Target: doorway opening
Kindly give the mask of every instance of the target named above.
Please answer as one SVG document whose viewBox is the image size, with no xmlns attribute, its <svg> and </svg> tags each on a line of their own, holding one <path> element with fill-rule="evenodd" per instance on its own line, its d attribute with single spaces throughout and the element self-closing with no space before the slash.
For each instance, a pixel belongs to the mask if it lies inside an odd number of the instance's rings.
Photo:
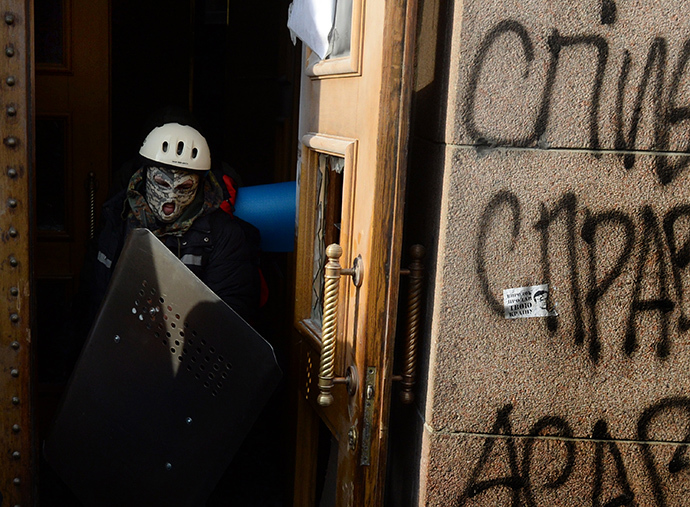
<svg viewBox="0 0 690 507">
<path fill-rule="evenodd" d="M 138 153 L 150 115 L 165 106 L 188 108 L 202 125 L 214 159 L 224 161 L 235 170 L 243 187 L 296 180 L 300 48 L 292 45 L 286 24 L 290 0 L 241 2 L 226 0 L 157 0 L 146 2 L 132 0 L 76 2 L 69 0 L 35 0 L 35 30 L 37 43 L 36 115 L 37 119 L 36 159 L 37 216 L 45 218 L 45 227 L 37 226 L 35 290 L 37 305 L 35 374 L 38 445 L 44 439 L 88 329 L 79 319 L 79 292 L 86 281 L 80 276 L 93 234 L 97 234 L 100 207 L 127 179 L 126 162 Z M 284 492 L 291 482 L 284 472 L 291 466 L 282 449 L 270 449 L 284 441 L 266 441 L 261 436 L 267 431 L 283 439 L 290 431 L 265 422 L 286 419 L 285 389 L 278 390 L 257 433 L 247 437 L 251 449 L 240 450 L 232 473 L 222 481 L 211 500 L 225 505 L 236 484 L 251 480 L 251 455 L 263 453 L 264 464 L 281 473 L 274 474 L 267 467 L 263 474 L 282 478 L 279 487 L 262 485 L 267 494 L 290 495 Z M 291 253 L 263 253 L 261 261 L 270 296 L 262 310 L 265 324 L 261 332 L 273 346 L 286 374 L 291 321 Z M 59 486 L 44 463 L 39 470 L 39 506 L 62 505 L 70 493 Z M 64 104 L 54 97 L 55 93 L 68 97 Z M 105 46 L 95 42 L 105 36 Z"/>
</svg>

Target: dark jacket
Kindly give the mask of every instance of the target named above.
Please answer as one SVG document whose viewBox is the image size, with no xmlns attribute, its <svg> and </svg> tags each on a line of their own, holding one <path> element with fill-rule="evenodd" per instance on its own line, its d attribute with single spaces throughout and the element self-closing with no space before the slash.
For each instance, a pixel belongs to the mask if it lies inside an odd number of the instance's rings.
<svg viewBox="0 0 690 507">
<path fill-rule="evenodd" d="M 159 238 L 194 274 L 250 324 L 255 320 L 259 305 L 260 287 L 258 260 L 259 233 L 253 226 L 227 214 L 217 207 L 213 207 L 194 220 L 188 230 L 182 233 L 166 234 Z M 92 288 L 93 305 L 97 309 L 104 297 L 111 277 L 128 233 L 136 227 L 144 227 L 131 213 L 126 191 L 122 191 L 109 200 L 104 206 L 102 216 L 103 227 L 98 240 L 98 253 L 93 267 Z"/>
</svg>

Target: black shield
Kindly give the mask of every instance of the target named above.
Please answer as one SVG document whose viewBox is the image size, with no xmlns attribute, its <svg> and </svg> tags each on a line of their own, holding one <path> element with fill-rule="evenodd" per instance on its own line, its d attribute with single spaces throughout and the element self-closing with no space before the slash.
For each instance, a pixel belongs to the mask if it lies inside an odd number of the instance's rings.
<svg viewBox="0 0 690 507">
<path fill-rule="evenodd" d="M 120 257 L 107 294 L 72 377 L 44 450 L 47 460 L 86 506 L 202 506 L 282 376 L 271 347 L 260 335 L 199 280 L 148 230 L 133 230 Z"/>
</svg>

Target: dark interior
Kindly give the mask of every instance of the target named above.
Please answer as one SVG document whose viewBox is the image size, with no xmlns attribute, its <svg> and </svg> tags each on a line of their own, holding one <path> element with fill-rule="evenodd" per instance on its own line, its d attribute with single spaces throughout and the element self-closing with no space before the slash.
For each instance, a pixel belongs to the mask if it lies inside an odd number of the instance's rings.
<svg viewBox="0 0 690 507">
<path fill-rule="evenodd" d="M 182 0 L 145 2 L 130 0 L 112 2 L 112 158 L 114 170 L 139 149 L 140 127 L 151 113 L 163 106 L 190 106 L 202 126 L 216 157 L 231 164 L 240 174 L 246 186 L 292 180 L 297 142 L 294 127 L 296 119 L 295 102 L 298 90 L 297 63 L 299 55 L 293 46 L 286 25 L 289 0 L 243 2 L 220 0 Z"/>
<path fill-rule="evenodd" d="M 199 122 L 213 152 L 213 159 L 229 163 L 238 174 L 241 185 L 248 186 L 295 180 L 300 48 L 292 45 L 286 25 L 289 0 L 262 0 L 246 1 L 224 0 L 118 0 L 111 2 L 111 171 L 112 177 L 110 193 L 117 186 L 120 167 L 137 153 L 146 132 L 143 127 L 151 114 L 165 106 L 189 107 Z M 286 450 L 288 427 L 275 421 L 288 421 L 283 385 L 276 393 L 218 486 L 207 505 L 288 505 L 290 476 Z M 289 253 L 267 253 L 262 256 L 262 269 L 269 287 L 269 300 L 263 310 L 266 317 L 261 332 L 274 346 L 283 371 L 287 371 L 287 356 L 291 303 L 288 297 L 291 259 Z M 79 506 L 79 502 L 43 462 L 39 472 L 39 506 Z M 53 349 L 38 349 L 38 378 L 49 376 L 60 337 L 53 337 Z M 38 321 L 39 334 L 60 316 L 43 312 Z M 55 296 L 60 286 L 49 299 L 66 299 Z"/>
</svg>

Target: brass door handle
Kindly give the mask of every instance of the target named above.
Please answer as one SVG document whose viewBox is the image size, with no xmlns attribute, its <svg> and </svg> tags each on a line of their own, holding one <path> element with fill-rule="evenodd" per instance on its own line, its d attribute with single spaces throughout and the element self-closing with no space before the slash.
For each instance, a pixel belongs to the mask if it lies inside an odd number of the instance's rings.
<svg viewBox="0 0 690 507">
<path fill-rule="evenodd" d="M 393 376 L 393 380 L 401 381 L 401 387 L 400 398 L 402 403 L 409 404 L 414 400 L 413 388 L 416 382 L 418 341 L 421 318 L 422 287 L 424 278 L 424 267 L 421 261 L 425 255 L 425 248 L 421 245 L 414 245 L 409 249 L 412 260 L 408 269 L 401 269 L 401 275 L 409 276 L 405 339 L 404 350 L 403 371 L 402 375 Z"/>
<path fill-rule="evenodd" d="M 343 269 L 340 265 L 339 260 L 343 251 L 339 244 L 331 244 L 326 248 L 327 261 L 324 271 L 324 290 L 322 328 L 322 342 L 319 375 L 319 391 L 318 404 L 325 407 L 331 405 L 333 401 L 332 389 L 335 383 L 346 383 L 351 396 L 356 390 L 356 376 L 351 366 L 345 377 L 334 377 L 334 369 L 336 347 L 340 276 L 344 275 L 351 276 L 355 286 L 360 287 L 363 274 L 363 267 L 361 257 L 357 257 L 353 262 L 353 268 Z"/>
</svg>

